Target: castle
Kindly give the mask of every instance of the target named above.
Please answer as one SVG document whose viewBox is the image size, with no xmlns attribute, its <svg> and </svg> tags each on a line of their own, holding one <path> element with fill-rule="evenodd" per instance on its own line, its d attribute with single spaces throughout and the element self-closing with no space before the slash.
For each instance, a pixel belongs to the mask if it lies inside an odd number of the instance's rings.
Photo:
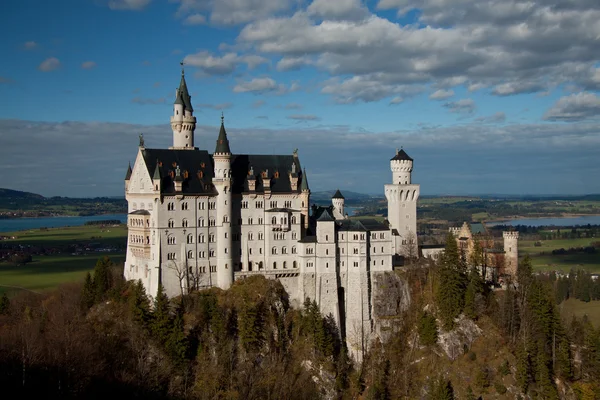
<svg viewBox="0 0 600 400">
<path fill-rule="evenodd" d="M 134 166 L 128 168 L 125 180 L 125 192 L 128 205 L 128 243 L 124 273 L 127 280 L 141 280 L 149 295 L 155 296 L 161 283 L 168 296 L 176 296 L 196 289 L 212 287 L 229 288 L 235 280 L 258 274 L 281 281 L 293 304 L 300 305 L 308 298 L 317 302 L 324 315 L 331 314 L 337 322 L 353 356 L 358 360 L 365 349 L 365 335 L 373 331 L 373 283 L 376 275 L 393 269 L 393 265 L 403 254 L 416 254 L 418 247 L 416 213 L 420 186 L 411 182 L 413 161 L 404 150 L 397 150 L 390 162 L 393 182 L 384 186 L 388 205 L 388 219 L 384 223 L 373 219 L 351 220 L 344 212 L 344 196 L 337 190 L 329 207 L 310 206 L 310 191 L 306 172 L 302 168 L 297 150 L 288 155 L 261 155 L 232 153 L 223 115 L 213 154 L 193 146 L 196 120 L 183 69 L 170 120 L 174 144 L 167 149 L 146 148 L 142 135 Z"/>
</svg>

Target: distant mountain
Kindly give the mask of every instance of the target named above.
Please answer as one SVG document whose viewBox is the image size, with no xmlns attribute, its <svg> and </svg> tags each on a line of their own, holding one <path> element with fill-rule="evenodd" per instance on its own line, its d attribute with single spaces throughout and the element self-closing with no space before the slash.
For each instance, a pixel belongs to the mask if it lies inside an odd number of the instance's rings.
<svg viewBox="0 0 600 400">
<path fill-rule="evenodd" d="M 5 200 L 34 200 L 43 200 L 44 196 L 37 194 L 29 192 L 20 191 L 3 188 L 0 188 L 0 199 Z"/>
</svg>

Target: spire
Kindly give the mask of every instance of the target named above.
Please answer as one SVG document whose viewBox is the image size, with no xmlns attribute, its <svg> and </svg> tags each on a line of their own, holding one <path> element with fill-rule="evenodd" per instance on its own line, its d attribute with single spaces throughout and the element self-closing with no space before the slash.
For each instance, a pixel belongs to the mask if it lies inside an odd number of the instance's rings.
<svg viewBox="0 0 600 400">
<path fill-rule="evenodd" d="M 185 79 L 185 73 L 183 67 L 184 63 L 183 61 L 179 63 L 182 67 L 182 73 L 179 87 L 177 90 L 177 96 L 174 104 L 183 104 L 186 110 L 192 112 L 194 111 L 191 102 L 191 97 L 189 94 L 187 86 Z M 178 103 L 179 100 L 183 103 Z M 181 96 L 181 99 L 178 98 Z"/>
<path fill-rule="evenodd" d="M 414 160 L 402 149 L 402 148 L 400 150 L 396 149 L 396 153 L 395 157 L 390 160 L 412 161 Z"/>
<path fill-rule="evenodd" d="M 130 180 L 132 173 L 132 171 L 131 164 L 129 163 L 126 174 L 125 180 Z"/>
<path fill-rule="evenodd" d="M 229 143 L 224 125 L 224 117 L 222 112 L 221 121 L 221 125 L 219 135 L 217 141 L 215 152 L 215 154 L 218 153 L 222 153 L 229 154 L 231 153 L 229 145 Z"/>
<path fill-rule="evenodd" d="M 338 189 L 333 196 L 332 199 L 345 199 L 344 197 L 339 190 L 340 189 Z"/>
<path fill-rule="evenodd" d="M 307 178 L 306 170 L 304 169 L 302 176 L 301 189 L 301 191 L 309 191 L 309 188 Z"/>
<path fill-rule="evenodd" d="M 156 165 L 153 176 L 153 180 L 160 180 L 161 178 L 161 174 L 160 167 L 158 159 L 157 160 Z"/>
</svg>

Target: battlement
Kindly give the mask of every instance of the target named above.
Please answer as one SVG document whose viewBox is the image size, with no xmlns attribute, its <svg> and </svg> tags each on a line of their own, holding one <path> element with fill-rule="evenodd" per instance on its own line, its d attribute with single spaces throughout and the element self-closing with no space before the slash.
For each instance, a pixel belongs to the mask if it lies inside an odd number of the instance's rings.
<svg viewBox="0 0 600 400">
<path fill-rule="evenodd" d="M 413 162 L 409 160 L 393 160 L 392 159 L 391 164 L 392 171 L 400 171 L 411 172 L 413 168 Z"/>
<path fill-rule="evenodd" d="M 449 230 L 449 232 L 453 234 L 453 236 L 458 237 L 460 234 L 461 228 L 459 227 L 450 227 Z"/>
<path fill-rule="evenodd" d="M 519 232 L 513 231 L 504 231 L 503 234 L 504 239 L 512 239 L 517 240 L 519 237 Z"/>
</svg>

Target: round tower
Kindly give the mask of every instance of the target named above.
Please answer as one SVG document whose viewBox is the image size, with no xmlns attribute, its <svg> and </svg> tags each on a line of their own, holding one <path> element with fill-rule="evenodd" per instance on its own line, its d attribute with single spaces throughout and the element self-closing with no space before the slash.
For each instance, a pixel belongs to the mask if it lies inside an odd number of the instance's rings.
<svg viewBox="0 0 600 400">
<path fill-rule="evenodd" d="M 338 189 L 335 193 L 332 198 L 332 204 L 334 208 L 334 215 L 335 219 L 341 219 L 345 218 L 345 211 L 344 209 L 345 199 L 344 197 Z"/>
<path fill-rule="evenodd" d="M 213 182 L 218 193 L 216 202 L 217 214 L 216 222 L 217 240 L 217 286 L 223 289 L 228 289 L 233 282 L 234 274 L 232 256 L 232 234 L 231 229 L 232 207 L 232 202 L 231 185 L 232 181 L 231 162 L 232 155 L 224 126 L 224 118 L 222 115 L 221 120 L 221 126 L 214 154 L 213 153 L 214 165 L 214 175 Z"/>
<path fill-rule="evenodd" d="M 191 102 L 191 97 L 189 94 L 187 87 L 183 67 L 180 84 L 176 91 L 176 97 L 173 109 L 173 115 L 170 119 L 173 133 L 173 145 L 170 149 L 194 149 L 194 133 L 196 125 L 196 119 L 193 115 L 193 108 Z"/>
<path fill-rule="evenodd" d="M 390 165 L 393 176 L 392 179 L 392 184 L 397 184 L 404 185 L 411 184 L 411 175 L 413 167 L 413 159 L 408 156 L 406 152 L 402 149 L 396 149 L 396 156 L 390 160 Z"/>
<path fill-rule="evenodd" d="M 513 231 L 504 231 L 503 234 L 504 243 L 505 261 L 505 273 L 510 275 L 515 279 L 518 268 L 518 244 L 519 232 Z"/>
</svg>

